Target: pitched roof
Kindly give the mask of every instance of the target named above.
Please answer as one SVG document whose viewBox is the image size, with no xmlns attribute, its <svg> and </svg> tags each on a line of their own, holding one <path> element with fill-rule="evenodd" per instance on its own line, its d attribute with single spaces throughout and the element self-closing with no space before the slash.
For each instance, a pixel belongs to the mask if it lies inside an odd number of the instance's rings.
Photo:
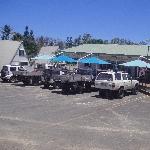
<svg viewBox="0 0 150 150">
<path fill-rule="evenodd" d="M 42 47 L 37 57 L 34 58 L 49 56 L 51 58 L 54 54 L 59 48 L 59 46 L 45 46 L 47 47 Z M 35 63 L 41 64 L 46 63 L 48 63 L 50 61 L 46 59 L 35 59 Z"/>
<path fill-rule="evenodd" d="M 45 46 L 47 47 L 42 47 L 39 53 L 39 55 L 51 55 L 60 48 L 58 47 L 60 46 Z"/>
<path fill-rule="evenodd" d="M 3 65 L 10 64 L 10 63 L 14 56 L 21 43 L 21 42 L 16 41 L 4 40 L 0 40 L 0 69 L 1 69 Z"/>
<path fill-rule="evenodd" d="M 108 54 L 112 54 L 116 55 L 115 54 L 129 55 L 142 56 L 140 55 L 145 56 L 147 56 L 148 46 L 144 45 L 126 45 L 110 44 L 84 44 L 82 45 L 70 48 L 63 50 L 66 52 L 77 52 L 94 53 L 101 53 Z"/>
</svg>

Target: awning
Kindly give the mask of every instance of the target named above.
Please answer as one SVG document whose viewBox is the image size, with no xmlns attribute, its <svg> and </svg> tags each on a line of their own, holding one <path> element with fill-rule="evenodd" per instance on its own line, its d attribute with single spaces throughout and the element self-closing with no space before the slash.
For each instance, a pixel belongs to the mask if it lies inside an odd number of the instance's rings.
<svg viewBox="0 0 150 150">
<path fill-rule="evenodd" d="M 89 57 L 91 58 L 86 58 L 79 60 L 80 63 L 84 63 L 95 64 L 110 64 L 110 63 L 95 57 Z"/>
<path fill-rule="evenodd" d="M 66 62 L 73 63 L 77 61 L 72 58 L 68 56 L 65 55 L 61 55 L 57 57 L 51 59 L 51 61 L 58 62 Z"/>
<path fill-rule="evenodd" d="M 135 61 L 131 61 L 126 63 L 120 64 L 121 65 L 131 67 L 138 67 L 145 68 L 147 68 L 145 67 L 150 68 L 150 64 L 140 60 L 133 60 Z"/>
</svg>

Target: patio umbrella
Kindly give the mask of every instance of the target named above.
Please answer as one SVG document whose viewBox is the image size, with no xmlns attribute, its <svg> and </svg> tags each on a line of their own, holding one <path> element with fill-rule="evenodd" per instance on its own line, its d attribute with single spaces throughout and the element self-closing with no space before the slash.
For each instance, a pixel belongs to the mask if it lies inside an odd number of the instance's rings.
<svg viewBox="0 0 150 150">
<path fill-rule="evenodd" d="M 84 63 L 97 64 L 111 64 L 107 62 L 98 58 L 94 57 L 89 57 L 91 58 L 86 58 L 79 60 L 80 63 Z"/>
<path fill-rule="evenodd" d="M 120 64 L 121 65 L 131 67 L 136 67 L 145 68 L 147 68 L 145 67 L 150 68 L 150 64 L 140 60 L 133 60 L 135 61 L 131 61 L 126 63 Z"/>
<path fill-rule="evenodd" d="M 65 55 L 61 55 L 57 57 L 51 59 L 51 61 L 58 62 L 66 62 L 73 63 L 77 61 L 72 58 L 68 56 Z"/>
</svg>

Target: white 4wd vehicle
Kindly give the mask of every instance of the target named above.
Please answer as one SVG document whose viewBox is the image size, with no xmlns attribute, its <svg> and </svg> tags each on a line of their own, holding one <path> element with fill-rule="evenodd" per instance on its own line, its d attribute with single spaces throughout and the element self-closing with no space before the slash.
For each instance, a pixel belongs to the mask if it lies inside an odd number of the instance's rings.
<svg viewBox="0 0 150 150">
<path fill-rule="evenodd" d="M 106 92 L 112 95 L 112 94 L 116 94 L 118 96 L 116 97 L 123 98 L 124 96 L 124 92 L 126 91 L 130 91 L 134 94 L 137 94 L 138 90 L 139 82 L 136 80 L 132 80 L 132 79 L 128 73 L 120 72 L 113 72 L 110 71 L 106 72 L 102 72 L 97 75 L 95 82 L 95 88 L 99 89 L 99 93 L 100 95 L 104 92 Z"/>
<path fill-rule="evenodd" d="M 4 82 L 5 81 L 15 82 L 16 79 L 14 78 L 13 73 L 14 72 L 19 70 L 20 66 L 4 65 L 6 66 L 3 66 L 2 70 L 1 71 L 1 78 Z"/>
</svg>

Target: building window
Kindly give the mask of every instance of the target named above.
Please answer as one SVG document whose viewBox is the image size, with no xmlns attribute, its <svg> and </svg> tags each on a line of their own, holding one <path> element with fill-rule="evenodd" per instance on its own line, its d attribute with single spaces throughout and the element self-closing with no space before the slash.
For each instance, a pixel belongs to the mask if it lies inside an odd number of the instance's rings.
<svg viewBox="0 0 150 150">
<path fill-rule="evenodd" d="M 28 62 L 20 62 L 20 66 L 28 66 Z"/>
<path fill-rule="evenodd" d="M 19 56 L 24 56 L 24 50 L 19 50 Z"/>
</svg>

